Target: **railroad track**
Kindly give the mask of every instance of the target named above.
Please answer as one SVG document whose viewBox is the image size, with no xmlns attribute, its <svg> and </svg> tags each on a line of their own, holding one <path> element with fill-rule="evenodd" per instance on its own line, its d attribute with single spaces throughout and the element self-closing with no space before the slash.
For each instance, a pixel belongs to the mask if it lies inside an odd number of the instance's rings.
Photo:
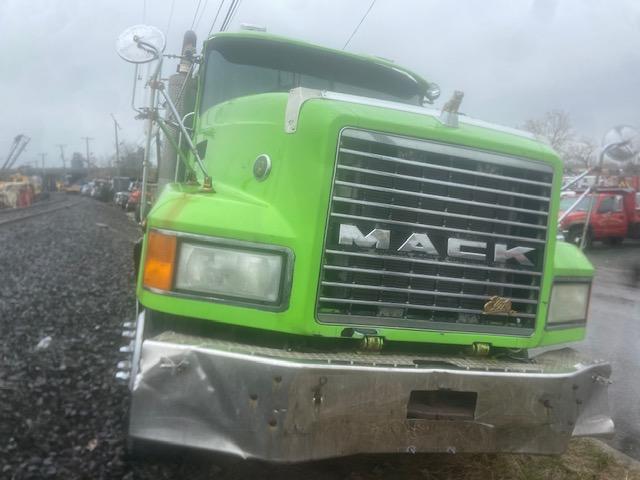
<svg viewBox="0 0 640 480">
<path fill-rule="evenodd" d="M 82 202 L 79 200 L 71 201 L 66 199 L 44 202 L 40 204 L 35 204 L 29 207 L 11 210 L 3 210 L 0 216 L 0 227 L 9 224 L 15 223 L 59 210 L 73 207 Z"/>
<path fill-rule="evenodd" d="M 0 218 L 20 212 L 23 212 L 35 210 L 61 203 L 69 200 L 68 197 L 58 198 L 54 199 L 46 200 L 34 203 L 28 207 L 8 208 L 4 208 L 0 209 Z"/>
</svg>

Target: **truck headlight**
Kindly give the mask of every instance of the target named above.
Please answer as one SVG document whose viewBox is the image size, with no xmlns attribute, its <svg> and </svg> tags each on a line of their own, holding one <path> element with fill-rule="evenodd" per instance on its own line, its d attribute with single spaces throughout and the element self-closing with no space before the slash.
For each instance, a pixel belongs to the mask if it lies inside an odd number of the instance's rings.
<svg viewBox="0 0 640 480">
<path fill-rule="evenodd" d="M 256 303 L 272 305 L 280 305 L 283 291 L 285 264 L 286 256 L 279 252 L 252 250 L 223 245 L 210 245 L 185 241 L 180 242 L 174 287 L 176 291 L 230 299 L 245 303 Z"/>
<path fill-rule="evenodd" d="M 179 297 L 208 300 L 219 303 L 226 303 L 278 311 L 286 308 L 291 288 L 294 256 L 290 249 L 278 246 L 157 229 L 153 229 L 148 232 L 144 262 L 142 284 L 144 288 L 155 293 Z"/>
<path fill-rule="evenodd" d="M 552 288 L 547 324 L 550 327 L 586 323 L 590 296 L 591 285 L 590 281 L 579 282 L 565 281 L 555 282 Z"/>
</svg>

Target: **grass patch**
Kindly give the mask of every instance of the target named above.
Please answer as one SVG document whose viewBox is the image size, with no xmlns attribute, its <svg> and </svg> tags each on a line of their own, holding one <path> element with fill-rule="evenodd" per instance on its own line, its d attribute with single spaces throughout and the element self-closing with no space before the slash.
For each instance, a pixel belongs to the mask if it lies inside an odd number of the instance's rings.
<svg viewBox="0 0 640 480">
<path fill-rule="evenodd" d="M 576 439 L 571 442 L 568 450 L 564 455 L 555 457 L 549 456 L 515 455 L 472 455 L 468 454 L 448 455 L 431 455 L 405 456 L 385 462 L 361 462 L 357 460 L 350 465 L 350 471 L 344 478 L 351 480 L 380 480 L 384 479 L 433 480 L 640 480 L 640 469 L 622 464 L 593 441 L 586 439 Z"/>
</svg>

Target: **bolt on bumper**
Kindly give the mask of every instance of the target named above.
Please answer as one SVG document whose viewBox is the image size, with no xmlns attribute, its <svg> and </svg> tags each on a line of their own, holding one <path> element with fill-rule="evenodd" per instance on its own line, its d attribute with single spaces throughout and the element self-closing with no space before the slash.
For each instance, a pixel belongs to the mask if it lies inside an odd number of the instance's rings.
<svg viewBox="0 0 640 480">
<path fill-rule="evenodd" d="M 529 364 L 482 358 L 360 354 L 332 354 L 300 353 L 187 336 L 167 332 L 143 342 L 139 368 L 132 382 L 132 400 L 129 432 L 132 437 L 279 462 L 296 462 L 363 453 L 426 452 L 508 452 L 546 454 L 562 454 L 571 436 L 611 435 L 614 426 L 608 412 L 607 391 L 611 369 L 607 363 L 581 361 L 573 350 L 563 349 L 544 353 Z"/>
</svg>

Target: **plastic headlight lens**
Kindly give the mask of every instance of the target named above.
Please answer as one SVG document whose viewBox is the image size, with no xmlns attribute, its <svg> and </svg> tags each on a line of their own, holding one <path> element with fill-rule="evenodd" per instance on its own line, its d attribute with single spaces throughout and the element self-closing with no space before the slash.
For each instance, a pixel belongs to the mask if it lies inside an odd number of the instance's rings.
<svg viewBox="0 0 640 480">
<path fill-rule="evenodd" d="M 183 242 L 180 247 L 175 286 L 178 290 L 236 298 L 241 301 L 255 301 L 275 304 L 279 301 L 283 268 L 283 256 L 275 253 L 244 250 L 222 247 L 194 244 Z"/>
<path fill-rule="evenodd" d="M 587 318 L 590 290 L 590 283 L 557 283 L 553 285 L 548 320 L 548 325 L 553 325 L 569 323 L 585 323 Z"/>
</svg>

